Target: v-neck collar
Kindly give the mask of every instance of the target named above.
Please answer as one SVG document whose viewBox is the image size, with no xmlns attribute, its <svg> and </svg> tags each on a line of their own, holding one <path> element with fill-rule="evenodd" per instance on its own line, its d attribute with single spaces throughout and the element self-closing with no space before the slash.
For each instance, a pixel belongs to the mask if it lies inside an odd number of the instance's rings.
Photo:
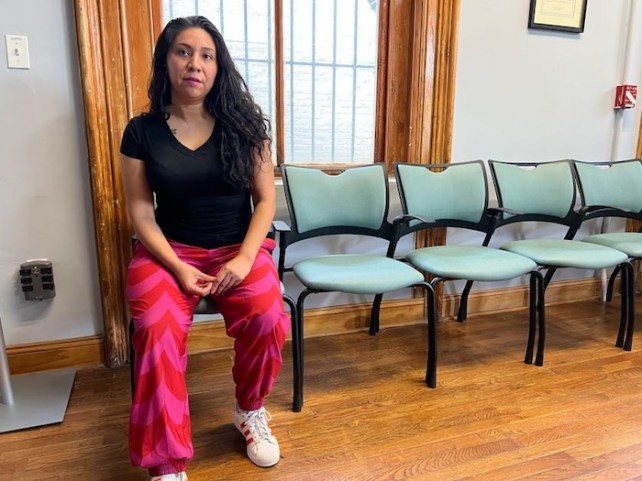
<svg viewBox="0 0 642 481">
<path fill-rule="evenodd" d="M 214 127 L 210 135 L 205 142 L 195 149 L 192 149 L 186 146 L 178 140 L 178 139 L 173 133 L 166 120 L 163 118 L 163 123 L 166 131 L 166 135 L 170 136 L 170 141 L 175 148 L 181 152 L 189 154 L 193 154 L 197 153 L 205 148 L 209 143 L 213 141 L 214 137 L 218 130 L 218 121 L 215 122 Z"/>
</svg>

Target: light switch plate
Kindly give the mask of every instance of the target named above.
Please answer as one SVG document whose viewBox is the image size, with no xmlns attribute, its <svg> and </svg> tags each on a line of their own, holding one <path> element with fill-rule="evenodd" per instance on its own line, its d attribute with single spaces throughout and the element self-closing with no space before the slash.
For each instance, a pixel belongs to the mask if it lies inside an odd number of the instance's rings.
<svg viewBox="0 0 642 481">
<path fill-rule="evenodd" d="M 13 35 L 5 35 L 7 54 L 7 62 L 8 68 L 23 69 L 29 69 L 30 67 L 28 44 L 28 40 L 27 36 Z"/>
</svg>

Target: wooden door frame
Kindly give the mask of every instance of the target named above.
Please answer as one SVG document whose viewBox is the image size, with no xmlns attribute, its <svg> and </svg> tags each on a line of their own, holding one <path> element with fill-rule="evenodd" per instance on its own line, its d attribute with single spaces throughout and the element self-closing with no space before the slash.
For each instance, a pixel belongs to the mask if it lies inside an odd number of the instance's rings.
<svg viewBox="0 0 642 481">
<path fill-rule="evenodd" d="M 105 363 L 109 367 L 119 367 L 128 361 L 127 327 L 129 319 L 125 294 L 126 269 L 131 252 L 131 230 L 127 216 L 121 179 L 119 147 L 122 134 L 129 118 L 142 111 L 147 103 L 146 91 L 155 37 L 160 25 L 160 12 L 158 0 L 74 0 L 75 8 L 89 157 L 104 330 Z M 376 155 L 389 166 L 396 160 L 423 163 L 450 162 L 454 95 L 456 38 L 460 0 L 381 0 L 381 14 L 386 16 L 385 29 L 381 35 L 377 76 L 378 94 L 375 147 Z M 419 240 L 420 245 L 444 242 L 442 237 Z"/>
<path fill-rule="evenodd" d="M 121 137 L 129 118 L 136 112 L 140 112 L 146 102 L 146 85 L 149 75 L 153 37 L 151 29 L 153 15 L 151 2 L 142 0 L 75 0 L 75 7 L 82 85 L 86 122 L 95 229 L 104 330 L 104 359 L 107 367 L 119 367 L 128 361 L 127 327 L 129 318 L 125 293 L 126 268 L 131 251 L 131 231 L 125 206 L 121 175 L 119 150 Z M 130 61 L 133 51 L 137 51 L 136 62 Z M 150 19 L 145 22 L 138 19 Z"/>
</svg>

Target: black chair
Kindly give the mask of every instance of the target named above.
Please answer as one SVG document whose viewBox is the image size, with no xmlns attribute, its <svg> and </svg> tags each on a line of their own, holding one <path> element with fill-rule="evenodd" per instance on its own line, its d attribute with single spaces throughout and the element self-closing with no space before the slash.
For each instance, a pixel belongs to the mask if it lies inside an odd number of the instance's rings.
<svg viewBox="0 0 642 481">
<path fill-rule="evenodd" d="M 642 221 L 642 161 L 637 159 L 623 161 L 587 163 L 573 160 L 573 166 L 579 188 L 582 205 L 583 220 L 615 218 L 621 218 Z M 631 261 L 639 261 L 642 257 L 642 232 L 603 232 L 582 238 L 582 241 L 610 247 L 625 253 Z M 607 288 L 607 300 L 611 301 L 616 277 L 621 271 L 623 276 L 630 276 L 621 283 L 629 289 L 623 299 L 628 298 L 627 307 L 629 311 L 627 315 L 628 322 L 624 341 L 618 335 L 617 345 L 631 351 L 635 320 L 635 272 L 617 266 L 610 276 Z"/>
<path fill-rule="evenodd" d="M 461 297 L 458 320 L 463 321 L 467 314 L 467 299 L 472 281 L 504 281 L 525 275 L 530 275 L 529 333 L 524 363 L 532 364 L 536 323 L 544 320 L 543 303 L 539 303 L 540 311 L 536 310 L 538 295 L 542 292 L 543 280 L 535 262 L 526 257 L 503 250 L 487 247 L 494 231 L 498 209 L 488 209 L 488 184 L 484 165 L 482 161 L 446 164 L 419 164 L 395 163 L 395 174 L 404 214 L 399 237 L 409 234 L 439 228 L 462 229 L 479 233 L 483 238 L 481 245 L 446 245 L 426 247 L 412 250 L 404 257 L 413 266 L 432 276 L 431 285 L 435 288 L 440 283 L 447 280 L 469 280 Z"/>
<path fill-rule="evenodd" d="M 279 273 L 293 272 L 304 287 L 297 300 L 297 321 L 293 323 L 292 336 L 295 377 L 293 410 L 299 411 L 303 404 L 303 336 L 305 300 L 310 294 L 330 292 L 373 295 L 370 325 L 370 334 L 375 335 L 379 328 L 379 314 L 383 293 L 416 286 L 424 289 L 428 305 L 434 304 L 433 288 L 424 280 L 423 274 L 405 263 L 385 255 L 385 250 L 397 235 L 395 225 L 388 220 L 389 194 L 387 173 L 381 163 L 342 169 L 334 169 L 328 173 L 321 168 L 284 165 L 282 171 L 286 198 L 292 225 L 277 221 L 275 228 L 279 233 Z M 330 236 L 346 236 L 357 241 L 353 246 L 364 246 L 358 241 L 364 238 L 377 238 L 387 241 L 382 253 L 363 253 L 362 248 L 351 249 L 357 253 L 346 253 L 345 242 L 341 246 L 341 252 L 304 258 L 291 266 L 286 265 L 286 254 L 289 247 L 303 240 Z M 434 388 L 435 342 L 435 328 L 434 309 L 428 308 L 428 356 L 425 382 Z"/>
<path fill-rule="evenodd" d="M 502 245 L 502 249 L 531 258 L 543 270 L 547 271 L 544 280 L 544 292 L 556 270 L 563 268 L 574 268 L 592 270 L 597 270 L 619 266 L 627 271 L 623 285 L 623 297 L 618 340 L 620 347 L 628 321 L 628 281 L 632 268 L 627 255 L 620 251 L 609 247 L 573 239 L 582 223 L 583 217 L 582 213 L 575 209 L 577 189 L 570 161 L 566 160 L 540 163 L 536 162 L 514 163 L 490 160 L 489 164 L 498 198 L 499 206 L 504 209 L 498 220 L 498 227 L 509 225 L 521 225 L 523 234 L 530 233 L 529 238 L 515 240 Z M 543 237 L 537 234 L 540 230 L 526 229 L 526 224 L 534 222 L 565 227 L 566 231 L 563 239 L 556 237 Z M 545 333 L 543 328 L 540 333 L 538 357 L 543 361 L 544 337 Z"/>
</svg>

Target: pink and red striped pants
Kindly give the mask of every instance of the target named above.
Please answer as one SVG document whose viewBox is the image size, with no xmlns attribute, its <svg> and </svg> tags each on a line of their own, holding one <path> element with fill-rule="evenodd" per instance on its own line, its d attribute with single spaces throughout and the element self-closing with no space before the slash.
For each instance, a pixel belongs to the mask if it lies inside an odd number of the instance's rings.
<svg viewBox="0 0 642 481">
<path fill-rule="evenodd" d="M 184 294 L 173 275 L 154 258 L 141 243 L 137 241 L 128 271 L 127 294 L 135 330 L 132 341 L 135 353 L 135 390 L 132 403 L 129 441 L 130 457 L 133 465 L 149 469 L 152 476 L 184 471 L 186 462 L 193 457 L 189 408 L 185 379 L 187 360 L 187 338 L 193 310 L 200 297 Z M 227 335 L 234 338 L 235 359 L 232 372 L 236 387 L 236 399 L 241 409 L 252 410 L 261 408 L 282 366 L 281 350 L 289 328 L 289 319 L 284 310 L 279 280 L 271 254 L 275 244 L 273 240 L 265 239 L 251 271 L 240 285 L 213 298 L 224 316 Z M 221 266 L 238 254 L 239 245 L 209 250 L 169 241 L 179 258 L 205 273 L 215 275 Z"/>
</svg>

